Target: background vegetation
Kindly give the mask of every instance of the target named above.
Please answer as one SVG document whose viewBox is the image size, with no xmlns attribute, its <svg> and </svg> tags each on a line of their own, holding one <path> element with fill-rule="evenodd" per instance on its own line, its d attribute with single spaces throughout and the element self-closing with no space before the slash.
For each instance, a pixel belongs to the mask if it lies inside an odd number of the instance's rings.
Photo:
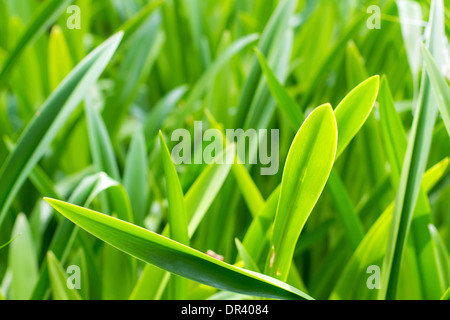
<svg viewBox="0 0 450 320">
<path fill-rule="evenodd" d="M 450 120 L 448 35 L 450 31 L 449 1 L 270 0 L 0 0 L 0 247 L 0 298 L 13 299 L 253 299 L 262 297 L 280 299 L 434 299 L 450 298 L 450 168 Z M 193 129 L 194 121 L 203 121 L 204 129 L 280 129 L 280 172 L 275 176 L 260 176 L 261 165 L 172 165 L 170 133 L 179 128 Z M 81 290 L 70 290 L 66 285 L 68 266 L 80 266 Z M 366 12 L 372 4 L 381 8 L 381 29 L 371 29 L 374 11 Z M 375 284 L 371 266 L 378 266 L 382 273 L 379 289 L 369 289 L 368 284 Z M 66 12 L 71 4 L 80 7 L 81 29 L 71 29 L 77 11 Z M 234 147 L 229 140 L 226 153 Z"/>
</svg>

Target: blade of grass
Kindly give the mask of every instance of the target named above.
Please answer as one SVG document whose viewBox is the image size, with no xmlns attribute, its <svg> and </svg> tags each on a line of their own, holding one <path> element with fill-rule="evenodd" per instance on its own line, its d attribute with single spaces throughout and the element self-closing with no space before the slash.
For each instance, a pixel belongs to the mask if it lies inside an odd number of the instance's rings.
<svg viewBox="0 0 450 320">
<path fill-rule="evenodd" d="M 60 27 L 56 25 L 52 28 L 49 39 L 49 52 L 48 56 L 49 74 L 50 88 L 52 92 L 70 72 L 72 69 L 73 65 L 68 46 L 63 33 Z"/>
<path fill-rule="evenodd" d="M 4 244 L 0 246 L 0 250 L 6 247 L 12 243 L 14 241 L 22 235 L 20 234 L 19 234 Z"/>
<path fill-rule="evenodd" d="M 144 126 L 145 137 L 149 147 L 151 147 L 150 143 L 152 142 L 157 135 L 164 121 L 171 112 L 182 98 L 188 90 L 187 86 L 180 86 L 170 92 L 158 102 L 156 106 L 152 110 L 145 119 Z"/>
<path fill-rule="evenodd" d="M 277 44 L 277 39 L 281 38 L 288 26 L 289 19 L 295 9 L 297 2 L 296 0 L 285 0 L 280 2 L 266 26 L 261 36 L 261 38 L 257 46 L 261 53 L 268 56 L 271 49 L 273 47 Z M 254 57 L 243 88 L 242 89 L 240 98 L 237 109 L 238 110 L 236 127 L 243 127 L 248 111 L 251 105 L 261 77 L 261 68 L 257 57 Z"/>
<path fill-rule="evenodd" d="M 300 129 L 291 147 L 285 166 L 278 207 L 273 229 L 270 254 L 266 263 L 266 273 L 286 281 L 288 275 L 291 262 L 298 238 L 327 181 L 335 159 L 337 144 L 337 126 L 333 111 L 330 105 L 325 105 L 316 109 L 305 122 Z"/>
<path fill-rule="evenodd" d="M 80 296 L 76 290 L 72 290 L 68 288 L 67 283 L 68 279 L 66 274 L 60 263 L 55 256 L 50 250 L 47 254 L 47 260 L 49 276 L 54 300 L 81 300 Z"/>
<path fill-rule="evenodd" d="M 236 153 L 233 165 L 231 166 L 232 172 L 236 180 L 238 186 L 242 194 L 251 213 L 254 217 L 257 216 L 264 205 L 264 199 L 259 190 L 248 171 L 239 159 Z M 205 109 L 205 114 L 213 127 L 221 132 L 223 139 L 224 145 L 230 146 L 230 141 L 228 141 L 226 135 L 223 130 L 223 126 L 219 124 L 209 110 Z"/>
<path fill-rule="evenodd" d="M 1 226 L 8 212 L 10 206 L 14 198 L 30 172 L 44 154 L 47 148 L 60 129 L 81 101 L 86 92 L 99 77 L 108 64 L 121 40 L 121 33 L 113 36 L 96 49 L 77 66 L 49 98 L 33 119 L 29 124 L 20 138 L 14 151 L 9 157 L 0 170 L 0 179 L 2 182 L 0 185 L 0 226 Z"/>
<path fill-rule="evenodd" d="M 207 211 L 218 194 L 222 186 L 230 171 L 230 165 L 222 165 L 215 163 L 206 168 L 197 179 L 194 184 L 185 195 L 185 204 L 189 222 L 189 236 L 192 237 L 195 233 L 203 219 Z M 147 264 L 143 271 L 142 275 L 134 289 L 130 299 L 135 300 L 160 299 L 162 292 L 167 284 L 169 273 L 150 264 Z M 225 158 L 232 149 L 234 153 L 234 146 L 229 146 L 225 152 Z M 216 159 L 222 159 L 224 154 L 219 154 Z M 167 228 L 163 230 L 163 235 L 168 235 Z"/>
<path fill-rule="evenodd" d="M 429 229 L 434 242 L 436 245 L 436 253 L 440 277 L 444 288 L 448 287 L 450 284 L 450 258 L 446 247 L 444 242 L 439 234 L 438 230 L 436 228 L 433 224 L 429 224 Z"/>
<path fill-rule="evenodd" d="M 13 272 L 11 286 L 8 298 L 14 300 L 26 300 L 30 298 L 34 286 L 38 278 L 38 266 L 37 255 L 33 237 L 28 221 L 25 215 L 21 214 L 17 218 L 12 232 L 12 236 L 22 235 L 17 240 L 12 243 L 9 249 L 9 256 L 8 267 L 15 272 Z"/>
<path fill-rule="evenodd" d="M 218 164 L 214 163 L 206 168 L 187 192 L 185 198 L 185 204 L 189 221 L 189 234 L 191 238 L 194 235 L 198 227 L 212 203 L 219 193 L 225 181 L 229 174 L 231 167 L 229 164 Z M 220 153 L 217 157 L 217 159 L 222 159 L 222 157 L 228 157 L 229 153 L 234 152 L 234 145 L 225 148 L 225 153 Z"/>
<path fill-rule="evenodd" d="M 206 89 L 211 85 L 213 81 L 216 76 L 220 71 L 230 60 L 234 56 L 249 45 L 253 43 L 258 39 L 258 35 L 254 34 L 251 34 L 240 39 L 235 42 L 220 55 L 209 67 L 202 76 L 196 83 L 186 98 L 186 104 L 183 110 L 183 115 L 187 115 L 191 113 L 194 109 L 194 105 L 197 100 L 201 98 Z"/>
<path fill-rule="evenodd" d="M 338 145 L 337 158 L 341 155 L 350 142 L 359 131 L 371 113 L 378 93 L 379 83 L 379 76 L 375 76 L 368 79 L 360 84 L 346 96 L 336 109 L 335 114 L 339 130 L 339 140 Z M 337 206 L 337 211 L 341 219 L 347 234 L 351 243 L 355 249 L 364 236 L 364 231 L 361 223 L 353 208 L 351 201 L 339 177 L 333 170 L 331 174 L 328 189 L 330 191 Z M 269 84 L 272 94 L 277 101 L 280 108 L 288 118 L 293 129 L 297 130 L 301 125 L 304 119 L 304 116 L 299 108 L 276 78 L 268 65 L 264 56 L 258 50 L 257 52 L 260 62 Z"/>
<path fill-rule="evenodd" d="M 139 90 L 140 85 L 148 75 L 152 69 L 160 53 L 165 40 L 165 35 L 160 32 L 162 21 L 159 10 L 149 17 L 147 21 L 133 34 L 129 40 L 126 55 L 120 66 L 118 77 L 115 82 L 113 95 L 107 101 L 107 106 L 103 111 L 103 116 L 105 123 L 112 138 L 114 138 L 128 112 L 130 105 L 134 100 Z"/>
<path fill-rule="evenodd" d="M 134 134 L 128 154 L 125 166 L 123 184 L 128 193 L 133 210 L 133 220 L 138 225 L 142 225 L 143 222 L 146 215 L 148 196 L 148 191 L 149 193 L 147 170 L 148 166 L 147 159 L 146 142 L 141 128 L 139 127 Z"/>
<path fill-rule="evenodd" d="M 123 42 L 127 41 L 131 35 L 133 35 L 155 10 L 163 4 L 165 0 L 156 0 L 150 2 L 144 7 L 134 16 L 128 20 L 121 26 L 117 29 L 116 33 L 122 31 L 124 32 Z"/>
<path fill-rule="evenodd" d="M 311 299 L 308 295 L 280 281 L 257 273 L 244 270 L 227 264 L 169 239 L 123 221 L 92 211 L 56 200 L 46 199 L 56 209 L 84 229 L 88 230 L 101 239 L 145 262 L 153 264 L 168 271 L 195 281 L 224 290 L 250 295 L 278 299 Z"/>
<path fill-rule="evenodd" d="M 393 221 L 388 244 L 388 248 L 383 265 L 383 274 L 382 287 L 379 297 L 389 299 L 395 299 L 397 291 L 401 264 L 406 241 L 410 228 L 414 210 L 420 190 L 420 186 L 425 168 L 430 148 L 433 129 L 436 119 L 437 111 L 434 105 L 434 98 L 431 93 L 429 78 L 425 72 L 422 79 L 421 91 L 412 129 L 410 141 L 403 166 L 400 185 L 397 195 Z M 442 52 L 441 40 L 444 34 L 443 4 L 441 0 L 436 0 L 432 2 L 430 18 L 430 33 L 429 46 L 436 57 L 440 57 Z"/>
<path fill-rule="evenodd" d="M 162 153 L 163 163 L 166 181 L 168 204 L 168 210 L 170 234 L 172 239 L 184 245 L 189 246 L 190 240 L 188 230 L 188 226 L 186 210 L 183 192 L 181 186 L 176 169 L 174 165 L 168 148 L 161 131 L 159 134 Z M 172 280 L 173 285 L 172 290 L 172 297 L 177 300 L 185 300 L 187 295 L 188 285 L 187 280 L 181 277 L 175 276 Z"/>
<path fill-rule="evenodd" d="M 412 232 L 411 234 L 414 239 L 421 277 L 422 287 L 424 291 L 425 297 L 435 297 L 440 294 L 440 283 L 438 265 L 433 240 L 428 225 L 432 222 L 431 209 L 426 196 L 421 187 L 413 215 L 413 220 L 411 228 Z M 379 102 L 382 133 L 384 139 L 391 171 L 391 180 L 395 190 L 400 183 L 401 167 L 404 160 L 407 148 L 408 142 L 399 117 L 396 112 L 395 107 L 387 79 L 383 78 L 382 82 Z"/>
<path fill-rule="evenodd" d="M 444 300 L 446 301 L 450 301 L 450 286 L 441 298 L 440 300 L 444 301 Z"/>
<path fill-rule="evenodd" d="M 300 109 L 297 104 L 289 94 L 278 80 L 269 65 L 267 61 L 259 49 L 255 48 L 256 53 L 258 57 L 260 64 L 268 83 L 270 89 L 281 110 L 293 129 L 296 130 L 300 127 L 303 122 L 305 117 L 303 113 Z"/>
<path fill-rule="evenodd" d="M 118 166 L 110 138 L 103 120 L 102 119 L 100 114 L 93 105 L 86 104 L 85 107 L 86 118 L 92 155 L 95 165 L 99 171 L 103 171 L 117 181 L 121 180 Z"/>
<path fill-rule="evenodd" d="M 450 136 L 450 90 L 448 85 L 445 79 L 440 72 L 438 67 L 433 57 L 429 51 L 426 47 L 422 45 L 422 52 L 426 65 L 426 69 L 430 79 L 431 85 L 434 91 L 438 106 L 440 111 L 449 136 Z"/>
<path fill-rule="evenodd" d="M 104 173 L 101 173 L 85 177 L 73 192 L 69 199 L 71 203 L 87 206 L 100 194 L 106 190 L 110 190 L 113 197 L 116 201 L 115 208 L 124 207 L 121 211 L 128 210 L 129 206 L 128 198 L 125 189 L 116 181 L 112 179 Z M 78 229 L 69 220 L 65 219 L 59 224 L 51 241 L 48 249 L 54 253 L 56 257 L 64 263 L 68 256 L 78 233 Z M 32 300 L 41 300 L 46 298 L 49 281 L 47 269 L 45 262 L 41 267 L 39 279 L 33 291 Z"/>
<path fill-rule="evenodd" d="M 260 272 L 259 269 L 254 260 L 250 255 L 242 243 L 236 238 L 235 240 L 236 246 L 246 269 L 251 271 Z"/>
<path fill-rule="evenodd" d="M 369 290 L 366 284 L 368 277 L 367 270 L 369 266 L 381 266 L 386 249 L 390 225 L 394 208 L 394 203 L 391 203 L 387 208 L 372 226 L 347 264 L 336 285 L 330 299 L 343 299 L 347 300 L 354 299 L 377 299 L 378 294 L 376 290 Z M 423 187 L 425 192 L 429 192 L 441 179 L 444 175 L 448 167 L 449 161 L 450 160 L 446 159 L 426 172 L 423 181 Z"/>
</svg>

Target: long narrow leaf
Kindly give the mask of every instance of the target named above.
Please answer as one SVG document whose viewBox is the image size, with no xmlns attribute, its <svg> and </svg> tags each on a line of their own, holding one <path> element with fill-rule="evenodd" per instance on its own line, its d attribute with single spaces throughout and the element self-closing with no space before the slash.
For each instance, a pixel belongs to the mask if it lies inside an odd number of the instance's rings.
<svg viewBox="0 0 450 320">
<path fill-rule="evenodd" d="M 278 280 L 259 274 L 241 269 L 227 264 L 174 241 L 123 221 L 92 211 L 56 200 L 46 199 L 53 207 L 82 228 L 110 244 L 145 262 L 153 264 L 168 271 L 195 281 L 221 289 L 244 294 L 279 299 L 312 299 L 308 295 Z"/>
</svg>

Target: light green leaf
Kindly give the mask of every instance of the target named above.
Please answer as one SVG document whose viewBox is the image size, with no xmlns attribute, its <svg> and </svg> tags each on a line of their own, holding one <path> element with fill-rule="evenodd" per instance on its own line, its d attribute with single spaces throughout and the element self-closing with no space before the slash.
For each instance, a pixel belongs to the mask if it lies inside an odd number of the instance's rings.
<svg viewBox="0 0 450 320">
<path fill-rule="evenodd" d="M 262 34 L 258 44 L 258 48 L 263 55 L 270 56 L 270 53 L 277 48 L 286 31 L 289 26 L 289 21 L 294 12 L 295 8 L 297 4 L 297 0 L 282 0 L 273 13 Z M 238 127 L 242 127 L 245 122 L 247 114 L 256 93 L 261 76 L 261 68 L 259 62 L 258 57 L 254 57 L 242 91 L 237 109 L 238 113 L 236 118 Z"/>
<path fill-rule="evenodd" d="M 145 262 L 153 264 L 168 271 L 198 282 L 224 290 L 251 295 L 279 299 L 311 299 L 308 295 L 278 280 L 256 273 L 244 270 L 227 264 L 174 241 L 123 221 L 86 209 L 56 200 L 46 199 L 53 207 L 82 228 L 92 233 L 104 241 Z"/>
<path fill-rule="evenodd" d="M 298 238 L 327 181 L 335 160 L 337 143 L 337 126 L 331 105 L 325 105 L 316 109 L 307 119 L 298 132 L 289 152 L 284 171 L 276 218 L 274 223 L 270 254 L 266 264 L 266 273 L 281 279 L 286 280 L 288 276 L 290 265 Z"/>
<path fill-rule="evenodd" d="M 338 125 L 339 139 L 337 151 L 337 157 L 339 157 L 353 138 L 361 128 L 369 116 L 372 110 L 378 94 L 379 84 L 379 76 L 374 76 L 363 82 L 350 92 L 338 106 L 335 111 L 336 120 Z"/>
<path fill-rule="evenodd" d="M 81 300 L 79 293 L 74 289 L 69 289 L 67 285 L 67 275 L 59 262 L 53 253 L 50 250 L 47 254 L 47 259 L 48 269 L 53 296 L 53 300 Z"/>
<path fill-rule="evenodd" d="M 446 300 L 450 301 L 450 286 L 441 298 L 442 299 L 439 299 L 443 301 Z"/>
<path fill-rule="evenodd" d="M 145 137 L 148 143 L 150 143 L 158 133 L 162 126 L 163 122 L 170 113 L 175 107 L 176 105 L 185 94 L 187 90 L 187 86 L 182 86 L 175 89 L 170 92 L 162 99 L 157 104 L 148 115 L 145 120 L 144 127 Z"/>
<path fill-rule="evenodd" d="M 148 195 L 149 190 L 148 183 L 148 177 L 147 170 L 148 166 L 147 161 L 146 142 L 141 128 L 139 127 L 134 134 L 126 161 L 123 184 L 128 193 L 133 209 L 134 222 L 138 225 L 142 225 L 143 222 L 146 215 Z"/>
<path fill-rule="evenodd" d="M 8 266 L 12 271 L 13 269 L 11 286 L 8 298 L 12 300 L 26 300 L 30 298 L 34 286 L 38 279 L 38 267 L 37 254 L 32 233 L 27 219 L 25 215 L 21 214 L 17 217 L 12 233 L 12 237 L 21 236 L 11 243 L 9 250 L 9 257 Z"/>
<path fill-rule="evenodd" d="M 21 56 L 25 49 L 36 40 L 39 36 L 45 32 L 48 28 L 68 6 L 73 0 L 52 0 L 44 2 L 34 16 L 32 20 L 12 51 L 9 56 L 8 60 L 4 63 L 0 73 L 0 87 L 2 87 L 12 69 Z"/>
<path fill-rule="evenodd" d="M 429 51 L 426 47 L 422 45 L 421 49 L 426 63 L 426 70 L 429 75 L 430 80 L 437 102 L 440 111 L 445 125 L 450 137 L 450 90 L 448 85 L 445 79 L 442 75 L 433 57 Z"/>
</svg>

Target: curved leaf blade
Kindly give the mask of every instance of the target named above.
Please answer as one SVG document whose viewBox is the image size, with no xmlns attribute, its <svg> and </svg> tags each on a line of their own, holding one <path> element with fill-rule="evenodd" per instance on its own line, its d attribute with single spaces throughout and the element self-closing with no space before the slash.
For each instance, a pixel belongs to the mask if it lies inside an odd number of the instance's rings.
<svg viewBox="0 0 450 320">
<path fill-rule="evenodd" d="M 141 260 L 178 275 L 211 286 L 224 290 L 255 296 L 277 299 L 313 299 L 304 293 L 282 282 L 264 275 L 245 270 L 232 266 L 172 240 L 139 227 L 106 215 L 56 200 L 46 199 L 55 209 L 82 228 L 111 245 Z"/>
<path fill-rule="evenodd" d="M 308 118 L 300 129 L 290 149 L 284 170 L 278 207 L 273 229 L 271 251 L 266 266 L 266 273 L 286 281 L 298 238 L 309 216 L 324 188 L 334 163 L 338 141 L 336 120 L 330 104 L 317 108 Z"/>
</svg>

